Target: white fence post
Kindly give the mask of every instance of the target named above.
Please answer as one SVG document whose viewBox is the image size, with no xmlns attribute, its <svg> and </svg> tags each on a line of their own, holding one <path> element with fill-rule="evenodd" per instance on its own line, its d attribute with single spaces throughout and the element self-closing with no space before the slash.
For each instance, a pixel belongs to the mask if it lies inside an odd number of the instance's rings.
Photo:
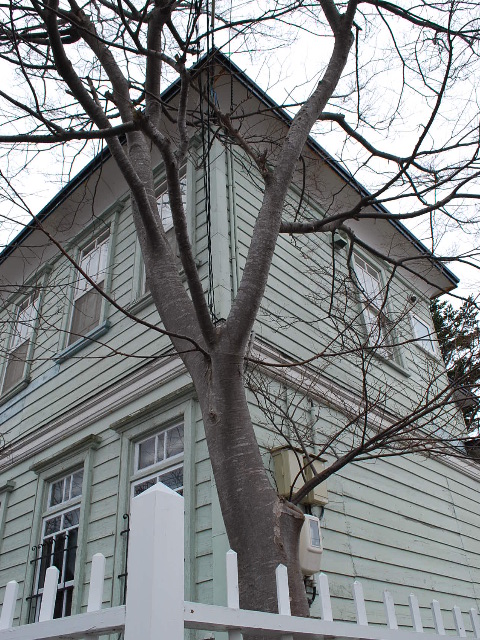
<svg viewBox="0 0 480 640">
<path fill-rule="evenodd" d="M 466 632 L 462 614 L 460 608 L 457 606 L 453 606 L 453 615 L 455 624 L 457 631 L 459 637 L 466 638 Z"/>
<path fill-rule="evenodd" d="M 103 554 L 97 552 L 92 558 L 91 572 L 89 590 L 87 609 L 87 612 L 91 612 L 101 610 L 102 606 L 105 571 L 105 558 Z"/>
<path fill-rule="evenodd" d="M 11 581 L 7 583 L 0 619 L 0 630 L 8 629 L 12 627 L 19 585 L 16 581 Z"/>
<path fill-rule="evenodd" d="M 414 631 L 419 633 L 423 633 L 423 626 L 417 597 L 413 593 L 409 595 L 409 604 L 412 622 Z"/>
<path fill-rule="evenodd" d="M 183 640 L 184 636 L 184 498 L 161 483 L 158 483 L 132 500 L 131 507 L 125 628 L 124 640 L 158 640 L 160 631 L 163 638 L 170 640 Z"/>
<path fill-rule="evenodd" d="M 368 626 L 368 622 L 366 610 L 364 597 L 363 588 L 360 582 L 355 580 L 353 586 L 353 591 L 354 601 L 356 613 L 357 624 L 363 626 Z"/>
<path fill-rule="evenodd" d="M 446 635 L 444 625 L 443 618 L 440 606 L 439 601 L 433 599 L 431 605 L 431 606 L 436 633 L 439 635 Z"/>
<path fill-rule="evenodd" d="M 480 621 L 479 617 L 478 612 L 475 608 L 471 608 L 470 611 L 470 616 L 472 625 L 472 629 L 474 634 L 474 638 L 478 640 L 480 640 Z"/>
<path fill-rule="evenodd" d="M 291 616 L 290 598 L 287 567 L 281 564 L 276 567 L 276 579 L 277 595 L 278 613 L 281 615 Z M 289 634 L 285 634 L 281 636 L 281 640 L 293 640 L 293 636 Z"/>
<path fill-rule="evenodd" d="M 226 569 L 227 591 L 227 606 L 231 609 L 239 610 L 240 606 L 239 601 L 238 570 L 237 555 L 235 551 L 229 550 L 226 554 Z M 229 640 L 242 640 L 242 636 L 241 631 L 233 630 L 228 632 Z"/>
<path fill-rule="evenodd" d="M 333 617 L 329 586 L 327 574 L 321 573 L 317 574 L 316 579 L 317 583 L 317 587 L 319 594 L 321 613 L 321 619 L 325 621 L 333 621 Z"/>
<path fill-rule="evenodd" d="M 39 622 L 48 621 L 53 619 L 54 610 L 58 585 L 59 571 L 55 566 L 51 566 L 46 571 L 45 577 L 42 597 L 39 616 Z"/>
<path fill-rule="evenodd" d="M 384 605 L 386 610 L 387 624 L 389 629 L 398 630 L 398 625 L 395 610 L 394 601 L 391 592 L 386 589 L 383 594 Z"/>
</svg>

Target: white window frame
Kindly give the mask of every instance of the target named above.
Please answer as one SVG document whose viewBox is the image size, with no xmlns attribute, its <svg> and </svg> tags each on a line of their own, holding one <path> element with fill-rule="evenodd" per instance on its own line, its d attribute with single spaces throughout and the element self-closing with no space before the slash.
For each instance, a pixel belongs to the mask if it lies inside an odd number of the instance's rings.
<svg viewBox="0 0 480 640">
<path fill-rule="evenodd" d="M 134 497 L 135 487 L 154 478 L 157 482 L 161 481 L 161 477 L 170 472 L 182 468 L 183 470 L 184 463 L 185 439 L 184 422 L 180 421 L 158 430 L 139 440 L 134 443 L 133 470 L 133 474 L 131 480 L 131 497 Z M 176 454 L 158 459 L 158 446 L 159 438 L 164 435 L 164 443 L 166 443 L 165 437 L 169 432 L 179 428 L 180 426 L 183 430 L 183 439 L 184 445 L 182 451 Z M 153 463 L 142 467 L 139 466 L 140 450 L 140 446 L 155 437 L 155 454 Z M 174 490 L 183 492 L 183 482 L 182 485 Z"/>
<path fill-rule="evenodd" d="M 163 226 L 166 233 L 173 229 L 173 220 L 166 181 L 164 181 L 160 186 L 157 192 L 157 198 L 156 196 L 158 212 L 162 221 Z M 182 201 L 185 211 L 187 207 L 187 181 L 186 166 L 181 168 L 180 173 L 180 186 L 182 197 Z"/>
<path fill-rule="evenodd" d="M 8 341 L 5 359 L 2 371 L 0 393 L 1 396 L 9 396 L 28 383 L 36 331 L 38 325 L 41 300 L 40 294 L 35 290 L 28 296 L 23 298 L 15 307 L 14 315 L 15 319 L 12 323 L 12 329 Z M 10 358 L 14 352 L 27 342 L 27 345 L 22 374 L 15 383 L 7 389 L 4 388 Z M 27 314 L 22 317 L 25 311 Z"/>
<path fill-rule="evenodd" d="M 368 346 L 374 349 L 374 353 L 394 362 L 394 354 L 392 341 L 389 335 L 389 321 L 385 310 L 385 302 L 383 294 L 384 289 L 381 271 L 373 266 L 360 255 L 353 252 L 353 263 L 357 286 L 360 291 L 360 303 L 362 307 L 362 315 L 367 335 Z M 376 318 L 375 327 L 372 318 Z"/>
<path fill-rule="evenodd" d="M 422 319 L 416 313 L 411 313 L 410 318 L 413 336 L 415 345 L 430 355 L 437 356 L 438 354 L 436 344 L 436 336 L 435 331 L 430 323 Z M 418 325 L 421 325 L 426 331 L 425 335 L 420 335 L 417 329 Z M 425 346 L 427 342 L 429 346 Z"/>
<path fill-rule="evenodd" d="M 151 295 L 146 285 L 146 279 L 145 266 L 141 252 L 140 246 L 137 239 L 135 250 L 133 281 L 133 299 L 131 305 L 131 309 L 133 313 L 137 313 L 151 303 Z M 168 200 L 168 192 L 165 177 L 158 182 L 156 189 L 156 196 L 158 211 L 163 223 L 166 234 L 173 252 L 176 256 L 178 252 L 177 249 L 176 238 Z M 189 203 L 193 198 L 191 184 L 194 178 L 193 173 L 188 163 L 180 169 L 180 178 L 182 190 L 182 198 L 187 220 L 189 219 Z M 167 201 L 161 202 L 162 198 Z"/>
<path fill-rule="evenodd" d="M 105 291 L 110 260 L 112 236 L 110 228 L 108 228 L 94 238 L 81 249 L 78 259 L 78 264 L 87 275 L 98 285 L 102 284 Z M 80 272 L 77 272 L 76 277 L 69 321 L 67 344 L 69 346 L 82 339 L 102 323 L 102 310 L 104 306 L 104 300 L 102 300 L 97 324 L 93 327 L 84 335 L 75 335 L 71 333 L 77 303 L 84 296 L 94 289 L 94 288 L 84 277 Z M 97 261 L 97 264 L 92 267 L 92 261 Z"/>
<path fill-rule="evenodd" d="M 162 482 L 162 478 L 171 472 L 179 469 L 183 469 L 184 465 L 182 460 L 182 462 L 173 466 L 170 466 L 163 470 L 155 473 L 150 474 L 132 482 L 131 491 L 131 498 L 135 497 L 135 488 L 138 486 L 150 481 L 150 480 L 154 480 L 152 486 L 158 482 Z M 182 485 L 177 487 L 173 490 L 183 495 L 184 485 L 184 481 L 182 481 Z M 183 478 L 183 472 L 182 475 Z"/>
<path fill-rule="evenodd" d="M 54 539 L 64 534 L 68 535 L 72 531 L 76 529 L 75 554 L 73 574 L 73 579 L 65 580 L 67 556 L 67 549 L 64 541 L 58 587 L 57 598 L 61 595 L 62 613 L 61 617 L 65 617 L 68 596 L 70 592 L 70 610 L 68 615 L 72 615 L 73 593 L 78 571 L 78 557 L 79 541 L 82 513 L 82 499 L 85 487 L 85 469 L 81 467 L 64 474 L 58 478 L 54 478 L 48 481 L 48 489 L 46 493 L 46 506 L 42 514 L 39 549 L 40 557 L 43 553 L 42 548 L 46 541 Z M 34 580 L 34 588 L 31 596 L 37 599 L 34 603 L 30 603 L 29 609 L 31 622 L 38 622 L 43 586 L 39 587 L 43 562 L 39 559 L 35 567 Z M 63 481 L 62 498 L 59 502 L 52 504 L 53 486 Z M 56 532 L 46 533 L 47 524 L 54 518 L 61 518 L 61 526 Z M 81 473 L 81 491 L 72 497 L 73 477 Z M 73 525 L 65 526 L 64 519 L 66 515 L 78 511 L 78 521 Z M 46 568 L 53 565 L 53 562 L 48 562 Z"/>
<path fill-rule="evenodd" d="M 70 254 L 75 257 L 77 264 L 81 264 L 82 254 L 94 241 L 109 233 L 105 273 L 103 281 L 103 289 L 106 293 L 110 293 L 112 280 L 113 264 L 116 236 L 119 215 L 125 204 L 122 200 L 114 204 L 102 214 L 101 219 L 97 218 L 71 240 L 66 247 Z M 59 351 L 54 358 L 56 362 L 61 363 L 65 361 L 88 345 L 102 336 L 109 330 L 110 324 L 108 320 L 109 303 L 102 295 L 99 323 L 83 336 L 78 336 L 70 341 L 71 330 L 75 299 L 79 299 L 77 284 L 81 281 L 81 276 L 72 264 L 70 271 L 70 281 L 74 283 L 69 290 L 69 300 L 64 309 L 61 334 L 59 345 Z"/>
</svg>

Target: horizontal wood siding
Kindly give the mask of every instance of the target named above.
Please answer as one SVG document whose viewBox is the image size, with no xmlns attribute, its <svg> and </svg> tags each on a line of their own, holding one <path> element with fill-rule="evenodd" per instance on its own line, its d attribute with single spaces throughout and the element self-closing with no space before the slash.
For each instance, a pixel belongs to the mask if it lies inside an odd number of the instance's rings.
<svg viewBox="0 0 480 640">
<path fill-rule="evenodd" d="M 53 457 L 68 446 L 74 454 L 76 443 L 95 433 L 102 441 L 92 453 L 91 491 L 85 525 L 83 584 L 88 583 L 93 553 L 100 551 L 107 557 L 107 583 L 103 592 L 106 606 L 117 597 L 125 550 L 122 514 L 128 507 L 131 470 L 126 459 L 129 449 L 121 430 L 109 427 L 122 421 L 141 422 L 136 413 L 154 403 L 161 418 L 164 399 L 167 408 L 189 383 L 184 373 L 156 375 L 167 359 L 154 364 L 137 356 L 154 356 L 169 347 L 168 339 L 133 322 L 111 306 L 108 312 L 110 331 L 59 365 L 53 359 L 63 345 L 59 326 L 65 326 L 75 275 L 64 257 L 53 261 L 36 342 L 31 385 L 2 407 L 0 431 L 12 454 L 0 462 L 0 485 L 13 479 L 16 486 L 9 499 L 0 551 L 0 588 L 13 578 L 20 582 L 22 598 L 32 587 L 24 584 L 30 551 L 34 512 L 39 499 L 37 476 L 30 468 L 32 462 Z M 425 624 L 432 624 L 426 608 L 434 590 L 445 607 L 459 601 L 464 611 L 480 600 L 480 551 L 478 545 L 480 516 L 479 481 L 439 461 L 415 456 L 351 465 L 328 481 L 329 501 L 322 516 L 324 544 L 323 568 L 330 575 L 335 617 L 354 620 L 351 592 L 352 578 L 359 578 L 364 585 L 370 621 L 384 621 L 381 592 L 387 582 L 398 605 L 397 613 L 401 624 L 408 621 L 407 596 L 413 588 L 419 597 Z M 299 359 L 308 358 L 330 344 L 338 318 L 329 316 L 327 303 L 331 289 L 332 253 L 328 237 L 297 239 L 280 237 L 256 330 L 256 336 L 285 355 Z M 212 537 L 221 535 L 208 452 L 200 412 L 196 402 L 191 470 L 193 492 L 191 509 L 192 599 L 212 604 L 216 596 L 212 580 L 224 580 L 216 573 Z M 158 324 L 158 314 L 148 297 L 142 296 L 134 277 L 139 257 L 129 203 L 120 211 L 113 245 L 112 294 L 117 301 L 150 322 Z M 374 356 L 370 366 L 370 385 L 376 389 L 386 378 L 396 390 L 389 399 L 389 408 L 407 409 L 427 382 L 426 368 L 441 366 L 412 344 L 396 349 L 396 368 Z M 240 275 L 245 262 L 253 227 L 262 199 L 260 181 L 245 158 L 237 154 L 234 161 L 235 210 L 229 201 L 230 213 L 235 220 Z M 208 244 L 203 173 L 195 172 L 192 240 L 205 290 L 208 284 Z M 360 389 L 358 362 L 350 356 L 322 362 L 322 374 L 347 392 Z M 397 276 L 391 282 L 392 300 L 388 312 L 401 318 L 397 335 L 412 338 L 405 301 L 411 283 Z M 249 400 L 265 465 L 271 469 L 270 449 L 281 443 L 250 394 Z M 121 388 L 127 399 L 88 422 L 92 398 L 101 400 Z M 49 441 L 49 430 L 57 419 L 67 425 L 70 415 L 88 423 L 76 432 L 65 427 L 60 439 Z M 338 410 L 321 406 L 317 428 L 330 429 L 343 417 Z M 16 447 L 30 437 L 33 441 L 27 458 L 19 460 Z M 419 300 L 415 312 L 428 318 L 427 300 L 413 288 Z M 362 316 L 353 299 L 344 311 L 349 319 Z M 292 191 L 285 211 L 290 215 L 297 209 L 298 196 Z M 338 275 L 346 275 L 345 255 L 335 254 Z M 333 297 L 340 315 L 343 293 Z M 86 607 L 86 592 L 83 588 L 79 605 Z M 154 380 L 148 389 L 142 388 L 145 380 Z M 5 323 L 0 327 L 5 344 Z M 311 610 L 318 615 L 318 601 Z M 231 274 L 231 262 L 223 268 Z M 450 629 L 454 622 L 445 618 Z"/>
</svg>

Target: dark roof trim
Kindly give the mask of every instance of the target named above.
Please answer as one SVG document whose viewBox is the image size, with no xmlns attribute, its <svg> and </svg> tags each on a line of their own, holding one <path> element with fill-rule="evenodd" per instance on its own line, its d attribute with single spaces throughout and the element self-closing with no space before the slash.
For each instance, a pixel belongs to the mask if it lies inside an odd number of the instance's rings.
<svg viewBox="0 0 480 640">
<path fill-rule="evenodd" d="M 0 254 L 0 265 L 37 227 L 36 220 L 42 222 L 52 213 L 86 180 L 111 156 L 110 151 L 106 147 L 91 161 L 64 187 L 57 194 L 22 230 L 14 239 Z M 286 124 L 290 124 L 292 118 L 234 63 L 223 52 L 216 48 L 205 54 L 193 67 L 193 71 L 201 68 L 207 59 L 211 58 L 223 66 L 245 87 L 282 119 Z M 458 284 L 459 278 L 454 274 L 423 245 L 401 221 L 393 219 L 387 220 L 421 253 L 429 258 L 436 268 L 454 285 Z M 353 187 L 363 198 L 371 195 L 366 188 L 362 185 L 350 174 L 313 138 L 309 136 L 308 143 L 340 177 Z M 167 102 L 178 93 L 180 86 L 178 79 L 161 94 L 162 101 Z M 382 213 L 390 213 L 382 204 L 373 202 L 372 206 Z"/>
</svg>

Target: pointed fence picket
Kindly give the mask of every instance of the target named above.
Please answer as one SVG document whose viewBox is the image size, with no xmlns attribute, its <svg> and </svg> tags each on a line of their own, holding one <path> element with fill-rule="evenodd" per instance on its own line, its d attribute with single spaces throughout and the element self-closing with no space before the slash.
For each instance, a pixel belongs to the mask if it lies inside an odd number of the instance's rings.
<svg viewBox="0 0 480 640">
<path fill-rule="evenodd" d="M 39 621 L 33 624 L 13 627 L 19 585 L 14 581 L 7 583 L 0 618 L 0 640 L 53 640 L 81 638 L 124 632 L 124 640 L 158 640 L 160 628 L 164 637 L 174 640 L 184 640 L 184 628 L 228 632 L 229 640 L 242 640 L 243 634 L 254 632 L 286 640 L 317 637 L 341 640 L 419 640 L 418 634 L 424 634 L 425 640 L 445 640 L 446 631 L 439 602 L 435 598 L 430 605 L 436 632 L 425 634 L 418 601 L 414 593 L 409 596 L 412 629 L 399 629 L 392 594 L 387 590 L 382 593 L 387 626 L 369 625 L 362 584 L 355 580 L 352 593 L 357 622 L 334 621 L 327 575 L 320 573 L 315 578 L 321 613 L 321 619 L 291 617 L 287 568 L 280 564 L 276 571 L 278 613 L 241 610 L 239 600 L 237 554 L 233 551 L 227 551 L 226 562 L 227 607 L 184 601 L 183 554 L 183 498 L 163 485 L 158 484 L 132 500 L 127 602 L 125 606 L 102 609 L 105 574 L 105 557 L 95 553 L 92 560 L 87 612 L 62 619 L 53 619 L 59 571 L 53 566 L 46 571 Z M 463 615 L 459 607 L 454 606 L 453 614 L 457 635 L 449 637 L 480 639 L 480 618 L 477 610 L 473 608 L 469 612 L 472 631 L 467 634 Z"/>
</svg>

